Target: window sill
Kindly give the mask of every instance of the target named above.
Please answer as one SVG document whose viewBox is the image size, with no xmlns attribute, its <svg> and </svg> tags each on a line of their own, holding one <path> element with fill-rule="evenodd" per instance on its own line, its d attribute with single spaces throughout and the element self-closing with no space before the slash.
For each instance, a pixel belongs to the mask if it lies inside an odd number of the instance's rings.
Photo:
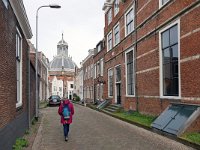
<svg viewBox="0 0 200 150">
<path fill-rule="evenodd" d="M 182 98 L 179 96 L 160 96 L 161 99 L 171 99 L 180 100 Z"/>
</svg>

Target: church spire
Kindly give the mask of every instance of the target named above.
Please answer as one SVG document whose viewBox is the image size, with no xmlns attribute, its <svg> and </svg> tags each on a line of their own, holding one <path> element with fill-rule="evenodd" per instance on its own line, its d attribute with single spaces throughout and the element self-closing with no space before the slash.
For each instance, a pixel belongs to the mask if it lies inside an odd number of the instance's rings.
<svg viewBox="0 0 200 150">
<path fill-rule="evenodd" d="M 64 42 L 63 35 L 63 31 L 62 34 L 62 45 Z"/>
</svg>

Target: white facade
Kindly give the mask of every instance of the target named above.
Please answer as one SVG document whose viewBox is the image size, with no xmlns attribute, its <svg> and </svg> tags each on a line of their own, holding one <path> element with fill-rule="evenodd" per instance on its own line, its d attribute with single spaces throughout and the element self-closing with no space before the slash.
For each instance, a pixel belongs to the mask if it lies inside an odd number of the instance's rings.
<svg viewBox="0 0 200 150">
<path fill-rule="evenodd" d="M 67 98 L 72 100 L 73 99 L 74 85 L 74 81 L 67 81 Z"/>
<path fill-rule="evenodd" d="M 78 72 L 77 73 L 75 78 L 75 82 L 74 85 L 75 83 L 74 93 L 76 93 L 78 97 L 79 95 L 81 101 L 83 98 L 83 70 L 82 69 Z"/>
<path fill-rule="evenodd" d="M 55 75 L 52 81 L 52 95 L 59 95 L 62 99 L 63 95 L 63 81 L 62 80 L 58 80 Z"/>
</svg>

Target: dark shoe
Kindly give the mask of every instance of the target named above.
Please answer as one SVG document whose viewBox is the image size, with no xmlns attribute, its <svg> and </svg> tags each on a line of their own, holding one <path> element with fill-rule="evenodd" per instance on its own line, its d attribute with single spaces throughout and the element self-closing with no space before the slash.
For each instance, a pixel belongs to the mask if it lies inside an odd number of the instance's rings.
<svg viewBox="0 0 200 150">
<path fill-rule="evenodd" d="M 65 141 L 68 141 L 68 137 L 65 137 Z"/>
</svg>

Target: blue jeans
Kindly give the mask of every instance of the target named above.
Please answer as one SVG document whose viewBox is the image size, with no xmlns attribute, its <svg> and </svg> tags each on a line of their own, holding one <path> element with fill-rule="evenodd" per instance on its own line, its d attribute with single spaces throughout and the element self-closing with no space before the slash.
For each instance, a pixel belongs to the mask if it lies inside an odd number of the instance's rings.
<svg viewBox="0 0 200 150">
<path fill-rule="evenodd" d="M 69 127 L 71 125 L 67 124 L 63 124 L 64 134 L 65 137 L 68 137 Z"/>
</svg>

